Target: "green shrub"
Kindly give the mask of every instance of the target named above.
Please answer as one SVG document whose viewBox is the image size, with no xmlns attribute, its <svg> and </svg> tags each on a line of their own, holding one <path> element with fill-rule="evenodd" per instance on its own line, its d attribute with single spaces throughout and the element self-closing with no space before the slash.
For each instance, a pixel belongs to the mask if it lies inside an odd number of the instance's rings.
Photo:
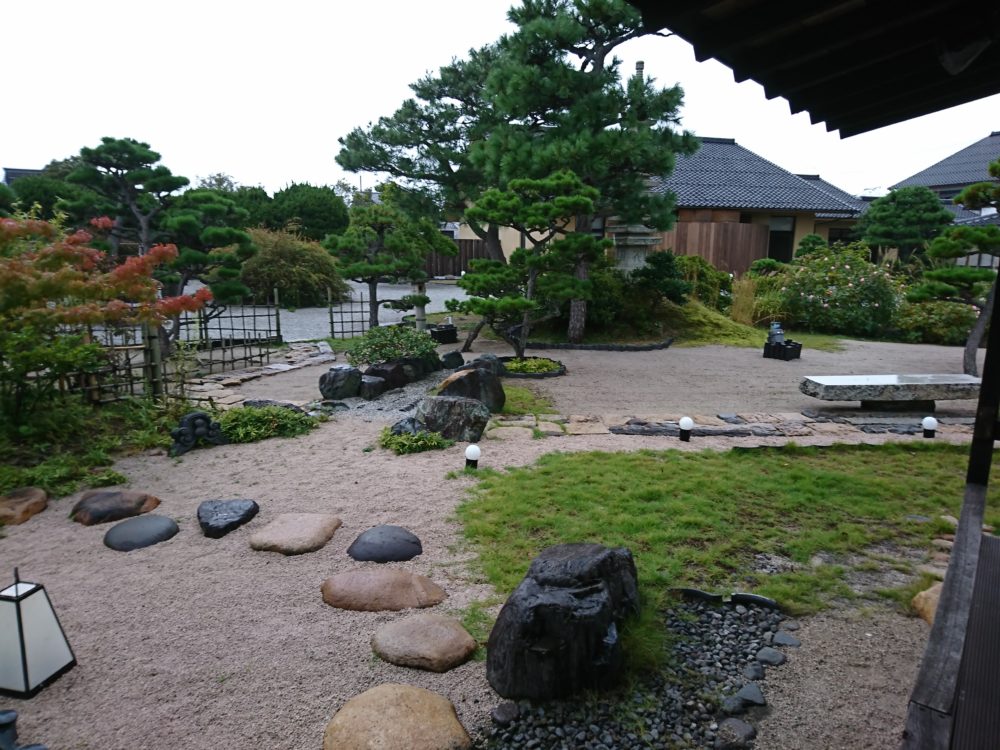
<svg viewBox="0 0 1000 750">
<path fill-rule="evenodd" d="M 349 362 L 356 366 L 379 363 L 401 358 L 418 358 L 436 353 L 437 344 L 428 333 L 418 331 L 406 325 L 372 327 L 359 339 L 354 342 L 347 354 Z"/>
<path fill-rule="evenodd" d="M 707 306 L 719 310 L 728 309 L 732 293 L 732 277 L 728 273 L 718 270 L 702 257 L 697 255 L 682 255 L 675 257 L 674 261 L 677 269 L 686 281 L 692 285 L 691 295 Z"/>
<path fill-rule="evenodd" d="M 269 406 L 258 408 L 237 408 L 224 412 L 218 421 L 224 435 L 233 443 L 249 443 L 273 437 L 294 437 L 308 432 L 318 423 L 315 419 L 304 413 L 280 406 Z"/>
<path fill-rule="evenodd" d="M 379 446 L 391 450 L 398 455 L 400 455 L 447 448 L 453 445 L 455 441 L 444 438 L 439 432 L 419 432 L 415 434 L 405 433 L 397 435 L 392 434 L 390 428 L 386 427 L 381 433 L 379 439 Z"/>
<path fill-rule="evenodd" d="M 278 288 L 280 301 L 284 306 L 297 307 L 325 306 L 327 302 L 327 289 L 331 289 L 333 301 L 341 301 L 350 296 L 350 288 L 341 278 L 334 258 L 319 243 L 307 240 L 287 230 L 271 230 L 259 228 L 249 230 L 253 243 L 258 249 L 257 253 L 243 264 L 241 279 L 257 299 L 266 299 L 271 296 L 274 288 Z"/>
<path fill-rule="evenodd" d="M 903 302 L 898 310 L 895 321 L 900 337 L 906 342 L 948 345 L 960 345 L 964 344 L 978 316 L 975 308 L 971 305 L 945 301 L 929 301 L 919 303 Z"/>
<path fill-rule="evenodd" d="M 861 242 L 833 249 L 829 252 L 808 255 L 796 261 L 791 268 L 784 286 L 781 290 L 783 305 L 789 317 L 786 324 L 803 326 L 806 330 L 864 336 L 879 336 L 890 328 L 900 297 L 899 285 L 889 272 L 867 261 L 869 253 L 867 246 Z"/>
<path fill-rule="evenodd" d="M 562 366 L 559 362 L 548 358 L 539 357 L 537 358 L 513 359 L 504 362 L 504 368 L 507 372 L 514 373 L 546 373 L 558 371 Z"/>
<path fill-rule="evenodd" d="M 806 234 L 800 241 L 794 255 L 796 259 L 809 255 L 829 250 L 828 242 L 816 234 Z"/>
<path fill-rule="evenodd" d="M 768 276 L 783 272 L 788 269 L 789 265 L 771 258 L 762 258 L 752 262 L 748 270 L 748 275 L 752 278 L 756 278 Z"/>
</svg>

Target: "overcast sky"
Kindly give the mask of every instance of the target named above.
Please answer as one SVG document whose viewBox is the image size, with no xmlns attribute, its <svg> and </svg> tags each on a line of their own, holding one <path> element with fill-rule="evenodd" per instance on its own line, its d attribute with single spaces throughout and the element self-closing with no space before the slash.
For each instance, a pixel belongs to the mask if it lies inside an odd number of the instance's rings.
<svg viewBox="0 0 1000 750">
<path fill-rule="evenodd" d="M 334 161 L 340 135 L 394 111 L 409 93 L 409 83 L 511 29 L 504 16 L 512 0 L 367 0 L 363 2 L 180 0 L 156 4 L 132 0 L 7 0 L 3 5 L 4 112 L 0 116 L 0 167 L 36 168 L 99 144 L 101 136 L 130 137 L 149 143 L 173 172 L 193 179 L 222 171 L 241 184 L 261 185 L 273 192 L 294 181 L 328 185 L 343 177 L 357 185 L 359 177 L 343 173 Z M 889 186 L 1000 129 L 1000 95 L 845 140 L 810 122 L 806 112 L 792 116 L 784 99 L 767 100 L 756 83 L 734 84 L 731 71 L 717 62 L 695 63 L 690 46 L 678 39 L 645 38 L 621 47 L 624 75 L 631 74 L 636 60 L 644 59 L 646 73 L 664 85 L 680 84 L 686 93 L 681 125 L 701 136 L 729 137 L 791 172 L 816 174 L 855 194 L 883 194 Z"/>
</svg>

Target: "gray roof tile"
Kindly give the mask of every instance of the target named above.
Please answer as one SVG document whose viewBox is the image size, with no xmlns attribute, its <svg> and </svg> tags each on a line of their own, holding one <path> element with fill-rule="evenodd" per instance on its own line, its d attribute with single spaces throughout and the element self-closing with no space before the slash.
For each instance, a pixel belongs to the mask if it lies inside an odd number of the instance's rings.
<svg viewBox="0 0 1000 750">
<path fill-rule="evenodd" d="M 1000 157 L 1000 131 L 994 131 L 987 137 L 969 146 L 892 186 L 894 188 L 917 186 L 926 186 L 931 188 L 963 186 L 991 180 L 987 170 L 988 164 Z"/>
</svg>

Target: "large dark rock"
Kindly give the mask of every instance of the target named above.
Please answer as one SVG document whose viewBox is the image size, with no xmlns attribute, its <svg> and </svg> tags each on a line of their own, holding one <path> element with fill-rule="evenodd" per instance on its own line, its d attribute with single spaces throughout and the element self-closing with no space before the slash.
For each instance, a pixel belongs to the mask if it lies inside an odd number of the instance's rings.
<svg viewBox="0 0 1000 750">
<path fill-rule="evenodd" d="M 324 399 L 335 400 L 357 396 L 362 382 L 362 375 L 359 369 L 349 365 L 338 365 L 331 368 L 319 378 L 319 390 Z"/>
<path fill-rule="evenodd" d="M 638 612 L 638 595 L 636 571 L 631 552 L 624 548 L 611 549 L 595 544 L 578 543 L 555 546 L 544 550 L 532 563 L 526 576 L 505 603 L 490 634 L 487 652 L 487 679 L 502 697 L 545 700 L 566 696 L 583 690 L 604 688 L 614 684 L 621 675 L 624 660 L 618 630 L 625 616 Z"/>
<path fill-rule="evenodd" d="M 422 546 L 418 537 L 403 527 L 392 525 L 379 525 L 361 533 L 348 548 L 347 554 L 354 559 L 360 561 L 372 561 L 381 563 L 395 561 L 407 561 L 422 553 Z"/>
<path fill-rule="evenodd" d="M 490 354 L 482 354 L 477 358 L 459 367 L 458 369 L 485 369 L 491 372 L 498 377 L 503 374 L 503 364 L 496 355 Z"/>
<path fill-rule="evenodd" d="M 392 435 L 397 435 L 407 434 L 414 435 L 426 431 L 421 424 L 417 421 L 415 417 L 405 417 L 391 426 L 390 431 Z"/>
<path fill-rule="evenodd" d="M 175 521 L 167 517 L 154 514 L 150 514 L 128 519 L 117 524 L 108 530 L 104 538 L 104 544 L 110 548 L 119 551 L 130 551 L 150 546 L 167 540 L 176 535 L 179 529 Z"/>
<path fill-rule="evenodd" d="M 460 350 L 453 350 L 455 351 L 448 352 L 441 357 L 441 361 L 444 368 L 449 369 L 456 369 L 462 367 L 464 364 L 464 358 Z"/>
<path fill-rule="evenodd" d="M 362 376 L 361 383 L 358 395 L 365 400 L 372 400 L 377 398 L 388 390 L 389 386 L 384 378 L 366 374 Z"/>
<path fill-rule="evenodd" d="M 201 528 L 205 536 L 212 538 L 221 538 L 231 531 L 248 522 L 259 512 L 259 506 L 255 501 L 247 499 L 234 499 L 232 500 L 210 500 L 202 502 L 197 509 L 197 517 Z"/>
<path fill-rule="evenodd" d="M 403 387 L 421 376 L 413 377 L 415 371 L 412 365 L 408 367 L 401 362 L 397 361 L 391 361 L 372 365 L 367 369 L 365 374 L 372 377 L 382 378 L 386 383 L 387 389 L 394 389 Z"/>
<path fill-rule="evenodd" d="M 149 512 L 160 504 L 160 500 L 154 496 L 145 493 L 129 491 L 99 490 L 90 490 L 83 494 L 70 512 L 72 520 L 87 526 L 115 521 Z"/>
<path fill-rule="evenodd" d="M 454 373 L 443 381 L 439 390 L 439 396 L 452 396 L 478 399 L 487 405 L 491 412 L 496 413 L 501 411 L 505 403 L 506 396 L 499 377 L 486 368 L 474 368 L 466 370 L 460 370 Z"/>
<path fill-rule="evenodd" d="M 424 398 L 416 409 L 415 418 L 427 430 L 441 433 L 445 438 L 466 442 L 475 442 L 480 439 L 490 419 L 490 410 L 483 402 L 476 399 L 444 396 Z"/>
</svg>

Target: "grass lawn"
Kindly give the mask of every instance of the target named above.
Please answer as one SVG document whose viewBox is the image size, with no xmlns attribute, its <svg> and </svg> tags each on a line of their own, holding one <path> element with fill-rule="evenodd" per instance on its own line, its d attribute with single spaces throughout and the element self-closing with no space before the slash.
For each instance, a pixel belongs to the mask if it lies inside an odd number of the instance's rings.
<svg viewBox="0 0 1000 750">
<path fill-rule="evenodd" d="M 789 613 L 806 614 L 854 597 L 846 579 L 852 572 L 911 567 L 886 555 L 886 550 L 906 548 L 929 552 L 934 534 L 950 530 L 938 515 L 959 514 L 968 448 L 946 445 L 896 445 L 879 446 L 789 447 L 727 451 L 548 454 L 531 467 L 479 474 L 481 481 L 457 511 L 466 537 L 478 554 L 482 573 L 505 596 L 520 582 L 532 558 L 551 544 L 586 541 L 630 548 L 635 556 L 646 618 L 632 629 L 632 637 L 656 643 L 656 612 L 674 587 L 691 586 L 719 592 L 750 591 L 772 597 Z M 754 572 L 754 554 L 778 555 L 798 563 L 794 571 L 772 574 Z M 814 566 L 809 561 L 820 552 L 833 563 Z M 885 591 L 882 595 L 909 601 L 906 593 Z M 1000 512 L 988 512 L 988 523 L 1000 523 Z"/>
</svg>

